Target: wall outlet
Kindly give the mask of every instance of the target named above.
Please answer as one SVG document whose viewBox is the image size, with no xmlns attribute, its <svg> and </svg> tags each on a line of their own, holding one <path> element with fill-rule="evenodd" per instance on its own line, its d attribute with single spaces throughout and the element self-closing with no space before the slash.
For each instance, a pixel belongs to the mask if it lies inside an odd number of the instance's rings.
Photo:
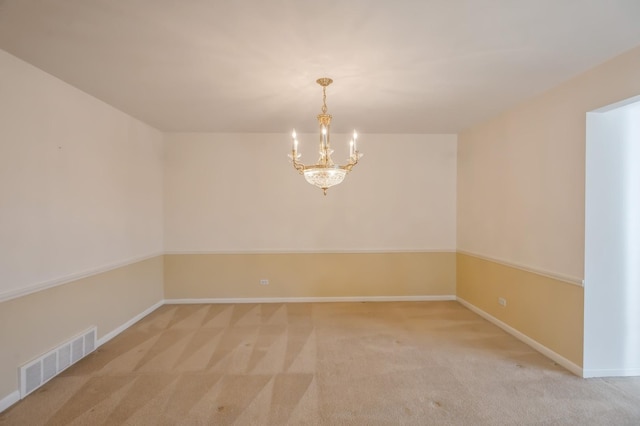
<svg viewBox="0 0 640 426">
<path fill-rule="evenodd" d="M 499 297 L 498 300 L 499 305 L 504 306 L 502 307 L 506 307 L 507 303 L 506 299 L 502 297 Z"/>
<path fill-rule="evenodd" d="M 267 279 L 260 279 L 260 285 L 267 285 L 269 284 L 269 280 Z"/>
</svg>

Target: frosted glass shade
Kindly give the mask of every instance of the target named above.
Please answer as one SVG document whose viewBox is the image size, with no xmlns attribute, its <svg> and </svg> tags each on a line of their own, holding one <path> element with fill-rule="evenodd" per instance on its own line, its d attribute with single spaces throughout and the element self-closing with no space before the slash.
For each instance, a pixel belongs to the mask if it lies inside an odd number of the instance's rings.
<svg viewBox="0 0 640 426">
<path fill-rule="evenodd" d="M 344 179 L 347 173 L 348 172 L 344 169 L 336 167 L 335 168 L 323 167 L 315 167 L 304 170 L 304 176 L 308 183 L 320 188 L 325 189 L 341 183 Z"/>
</svg>

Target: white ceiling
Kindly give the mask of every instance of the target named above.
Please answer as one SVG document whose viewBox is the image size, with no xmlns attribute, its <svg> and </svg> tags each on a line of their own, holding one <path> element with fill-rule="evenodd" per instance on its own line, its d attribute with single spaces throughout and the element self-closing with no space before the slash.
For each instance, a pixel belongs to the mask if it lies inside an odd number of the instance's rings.
<svg viewBox="0 0 640 426">
<path fill-rule="evenodd" d="M 304 0 L 0 0 L 0 48 L 1 48 L 163 131 L 242 132 L 289 132 L 293 126 L 300 131 L 315 131 L 315 118 L 321 106 L 321 89 L 314 81 L 321 76 L 333 77 L 335 83 L 328 88 L 327 101 L 334 131 L 346 132 L 355 127 L 362 133 L 454 133 L 487 118 L 635 46 L 640 45 L 640 0 L 326 0 L 320 3 Z"/>
</svg>

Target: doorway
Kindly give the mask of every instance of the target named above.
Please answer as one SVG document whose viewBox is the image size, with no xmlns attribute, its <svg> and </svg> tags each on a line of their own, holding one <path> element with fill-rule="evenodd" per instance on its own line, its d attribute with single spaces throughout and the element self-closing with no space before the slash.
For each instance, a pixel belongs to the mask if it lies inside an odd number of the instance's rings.
<svg viewBox="0 0 640 426">
<path fill-rule="evenodd" d="M 584 340 L 583 377 L 640 376 L 640 96 L 587 113 L 585 188 L 585 267 L 584 302 Z"/>
</svg>

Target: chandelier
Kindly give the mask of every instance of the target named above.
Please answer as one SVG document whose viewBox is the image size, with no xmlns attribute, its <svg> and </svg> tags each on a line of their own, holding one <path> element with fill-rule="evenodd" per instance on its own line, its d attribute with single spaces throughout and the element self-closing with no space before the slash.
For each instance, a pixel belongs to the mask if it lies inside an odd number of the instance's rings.
<svg viewBox="0 0 640 426">
<path fill-rule="evenodd" d="M 292 153 L 288 156 L 292 159 L 293 167 L 301 174 L 303 174 L 307 182 L 322 189 L 325 196 L 329 187 L 339 184 L 343 181 L 347 173 L 356 165 L 363 154 L 359 153 L 357 146 L 357 134 L 354 130 L 353 137 L 350 142 L 350 156 L 347 164 L 343 165 L 336 165 L 331 158 L 333 151 L 330 146 L 330 125 L 332 116 L 327 113 L 326 96 L 326 87 L 334 81 L 329 78 L 321 78 L 316 81 L 322 87 L 323 95 L 323 103 L 320 114 L 317 117 L 320 128 L 319 157 L 317 164 L 310 165 L 306 165 L 300 162 L 301 154 L 298 153 L 298 142 L 295 130 L 293 130 L 292 136 L 293 140 Z"/>
</svg>

